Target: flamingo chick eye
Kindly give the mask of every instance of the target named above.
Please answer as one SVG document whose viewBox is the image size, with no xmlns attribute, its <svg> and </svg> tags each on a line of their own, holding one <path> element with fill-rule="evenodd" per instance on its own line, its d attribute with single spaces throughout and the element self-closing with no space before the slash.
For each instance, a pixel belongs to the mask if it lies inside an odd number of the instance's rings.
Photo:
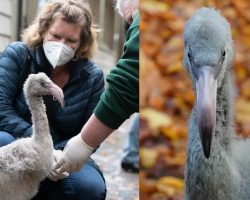
<svg viewBox="0 0 250 200">
<path fill-rule="evenodd" d="M 193 60 L 191 52 L 189 50 L 188 55 L 188 56 L 190 64 L 192 64 Z"/>
<path fill-rule="evenodd" d="M 225 49 L 222 54 L 222 61 L 226 60 L 225 59 L 226 53 Z"/>
<path fill-rule="evenodd" d="M 45 81 L 41 81 L 40 83 L 42 87 L 45 87 L 46 85 Z"/>
</svg>

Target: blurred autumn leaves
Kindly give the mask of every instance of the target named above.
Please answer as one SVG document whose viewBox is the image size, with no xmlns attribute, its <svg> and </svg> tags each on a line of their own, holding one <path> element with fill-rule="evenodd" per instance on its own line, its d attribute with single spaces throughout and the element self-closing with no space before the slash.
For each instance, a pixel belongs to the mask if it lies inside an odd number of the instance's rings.
<svg viewBox="0 0 250 200">
<path fill-rule="evenodd" d="M 140 111 L 141 115 L 140 128 L 140 162 L 141 166 L 140 179 L 140 199 L 145 200 L 179 200 L 183 198 L 184 181 L 183 180 L 184 168 L 186 157 L 187 131 L 188 118 L 194 102 L 194 96 L 190 80 L 182 65 L 183 43 L 183 29 L 188 18 L 199 8 L 206 5 L 212 6 L 220 10 L 222 14 L 226 17 L 231 25 L 233 38 L 235 45 L 235 54 L 234 65 L 237 87 L 237 94 L 235 108 L 235 125 L 237 132 L 246 137 L 250 134 L 250 78 L 250 38 L 250 3 L 246 0 L 203 1 L 165 0 L 140 0 L 140 7 L 141 16 L 140 29 Z"/>
</svg>

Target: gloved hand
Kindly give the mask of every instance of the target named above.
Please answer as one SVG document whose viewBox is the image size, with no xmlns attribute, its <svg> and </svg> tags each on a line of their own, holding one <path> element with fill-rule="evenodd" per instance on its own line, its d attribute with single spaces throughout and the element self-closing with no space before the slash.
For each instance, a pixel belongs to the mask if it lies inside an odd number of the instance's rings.
<svg viewBox="0 0 250 200">
<path fill-rule="evenodd" d="M 58 181 L 59 179 L 63 179 L 69 176 L 69 173 L 65 172 L 61 173 L 58 171 L 59 170 L 54 168 L 58 160 L 62 157 L 63 153 L 61 150 L 56 150 L 54 149 L 53 153 L 53 157 L 54 159 L 53 166 L 52 170 L 48 176 L 49 179 L 53 181 Z"/>
<path fill-rule="evenodd" d="M 60 173 L 67 172 L 74 172 L 79 171 L 84 164 L 90 157 L 94 149 L 86 144 L 82 139 L 81 136 L 81 134 L 78 134 L 78 135 L 70 139 L 66 145 L 65 149 L 64 147 L 63 155 L 57 163 L 55 167 Z"/>
</svg>

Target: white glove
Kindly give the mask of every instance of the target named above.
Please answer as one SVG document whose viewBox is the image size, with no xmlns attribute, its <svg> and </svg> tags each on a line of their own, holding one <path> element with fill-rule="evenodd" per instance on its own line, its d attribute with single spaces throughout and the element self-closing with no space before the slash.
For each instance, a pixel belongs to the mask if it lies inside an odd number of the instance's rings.
<svg viewBox="0 0 250 200">
<path fill-rule="evenodd" d="M 58 172 L 62 173 L 63 172 L 74 172 L 79 171 L 84 164 L 90 157 L 90 156 L 93 152 L 94 148 L 93 148 L 89 146 L 82 140 L 81 135 L 82 134 L 78 134 L 78 135 L 70 139 L 67 144 L 65 148 L 64 147 L 63 155 L 57 163 L 55 167 L 55 169 L 58 169 Z"/>
<path fill-rule="evenodd" d="M 55 166 L 58 160 L 62 157 L 63 153 L 61 150 L 55 150 L 54 148 L 53 153 L 53 159 L 54 157 L 53 162 L 54 160 L 53 165 L 53 167 L 49 175 L 48 176 L 49 179 L 53 181 L 58 181 L 59 179 L 63 179 L 69 176 L 69 173 L 65 172 L 61 173 L 57 170 L 59 169 L 55 169 Z"/>
</svg>

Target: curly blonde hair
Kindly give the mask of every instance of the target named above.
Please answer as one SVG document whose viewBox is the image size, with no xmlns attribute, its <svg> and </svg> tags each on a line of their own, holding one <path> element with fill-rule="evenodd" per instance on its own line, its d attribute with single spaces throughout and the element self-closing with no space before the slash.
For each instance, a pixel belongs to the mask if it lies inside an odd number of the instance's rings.
<svg viewBox="0 0 250 200">
<path fill-rule="evenodd" d="M 93 54 L 97 47 L 96 36 L 98 31 L 94 27 L 92 21 L 93 21 L 93 17 L 88 3 L 84 2 L 81 0 L 65 0 L 61 1 L 56 1 L 45 4 L 41 11 L 30 26 L 24 30 L 21 36 L 23 42 L 27 44 L 28 47 L 35 47 L 39 46 L 43 44 L 43 36 L 44 34 L 54 22 L 54 21 L 58 16 L 67 22 L 77 24 L 81 26 L 81 34 L 80 38 L 81 38 L 79 49 L 77 50 L 76 55 L 81 59 L 91 58 Z"/>
</svg>

